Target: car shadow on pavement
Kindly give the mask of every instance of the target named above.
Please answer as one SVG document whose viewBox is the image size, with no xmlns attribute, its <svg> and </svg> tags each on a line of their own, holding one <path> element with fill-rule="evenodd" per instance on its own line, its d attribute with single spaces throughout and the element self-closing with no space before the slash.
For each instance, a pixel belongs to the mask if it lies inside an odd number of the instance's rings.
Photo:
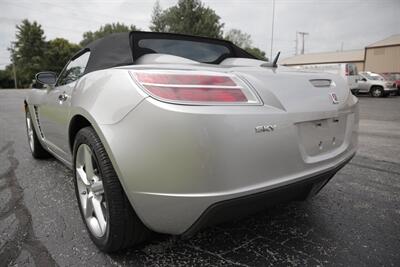
<svg viewBox="0 0 400 267">
<path fill-rule="evenodd" d="M 284 264 L 288 264 L 288 259 L 294 263 L 312 265 L 320 265 L 324 263 L 320 260 L 324 254 L 329 254 L 320 246 L 313 243 L 315 223 L 307 210 L 310 204 L 306 202 L 294 202 L 278 205 L 259 213 L 240 220 L 222 224 L 204 229 L 190 239 L 183 239 L 178 237 L 163 235 L 157 235 L 150 244 L 145 244 L 109 256 L 116 263 L 131 265 L 137 264 L 156 265 L 226 265 L 252 266 Z"/>
</svg>

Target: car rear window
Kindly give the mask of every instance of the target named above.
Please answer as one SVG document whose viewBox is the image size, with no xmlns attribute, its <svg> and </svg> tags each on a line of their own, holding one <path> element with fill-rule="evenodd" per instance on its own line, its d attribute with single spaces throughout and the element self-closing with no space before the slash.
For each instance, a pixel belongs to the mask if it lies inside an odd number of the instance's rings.
<svg viewBox="0 0 400 267">
<path fill-rule="evenodd" d="M 152 53 L 157 53 L 166 54 L 183 57 L 189 59 L 200 62 L 204 63 L 208 63 L 213 62 L 229 54 L 230 50 L 225 46 L 210 43 L 200 42 L 185 40 L 161 39 L 143 39 L 138 42 L 139 47 L 146 50 L 150 49 Z"/>
<path fill-rule="evenodd" d="M 400 80 L 400 73 L 392 73 L 389 77 L 393 80 Z"/>
</svg>

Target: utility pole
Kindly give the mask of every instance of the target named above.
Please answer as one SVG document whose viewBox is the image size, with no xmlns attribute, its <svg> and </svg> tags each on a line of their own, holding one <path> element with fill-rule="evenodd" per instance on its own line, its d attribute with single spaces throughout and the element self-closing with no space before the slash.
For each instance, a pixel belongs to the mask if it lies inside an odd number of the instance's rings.
<svg viewBox="0 0 400 267">
<path fill-rule="evenodd" d="M 298 32 L 298 34 L 300 34 L 302 38 L 302 45 L 301 54 L 304 54 L 305 50 L 305 35 L 309 35 L 309 33 L 305 32 Z"/>
<path fill-rule="evenodd" d="M 298 31 L 296 31 L 295 47 L 295 55 L 298 55 Z"/>
<path fill-rule="evenodd" d="M 13 71 L 14 81 L 15 89 L 17 89 L 17 82 L 16 69 L 15 64 L 13 59 Z"/>
<path fill-rule="evenodd" d="M 17 82 L 16 67 L 14 58 L 12 55 L 13 74 L 14 80 L 15 89 L 17 89 Z M 14 47 L 15 47 L 13 43 L 11 45 L 11 50 L 14 51 Z"/>
<path fill-rule="evenodd" d="M 275 0 L 273 0 L 272 17 L 272 24 L 271 35 L 271 39 L 270 56 L 270 60 L 272 60 L 273 56 L 273 46 L 274 30 L 274 26 L 275 10 Z"/>
</svg>

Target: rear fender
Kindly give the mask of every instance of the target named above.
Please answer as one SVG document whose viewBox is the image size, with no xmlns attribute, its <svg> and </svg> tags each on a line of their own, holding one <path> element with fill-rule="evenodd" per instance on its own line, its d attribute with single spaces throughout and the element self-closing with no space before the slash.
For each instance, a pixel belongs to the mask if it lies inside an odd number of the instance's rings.
<svg viewBox="0 0 400 267">
<path fill-rule="evenodd" d="M 71 117 L 76 114 L 82 112 L 82 110 L 91 115 L 90 117 L 98 124 L 113 124 L 119 122 L 147 96 L 139 89 L 130 76 L 127 70 L 121 69 L 108 69 L 87 74 L 78 82 L 72 94 L 71 108 Z"/>
</svg>

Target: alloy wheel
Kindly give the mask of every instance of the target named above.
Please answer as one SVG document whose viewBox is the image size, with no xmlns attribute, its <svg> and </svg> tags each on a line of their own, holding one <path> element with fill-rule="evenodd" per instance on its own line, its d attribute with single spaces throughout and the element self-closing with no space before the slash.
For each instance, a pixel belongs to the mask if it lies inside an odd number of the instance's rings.
<svg viewBox="0 0 400 267">
<path fill-rule="evenodd" d="M 85 218 L 89 230 L 97 237 L 102 237 L 106 233 L 107 225 L 107 216 L 108 214 L 107 205 L 104 193 L 104 189 L 97 162 L 94 157 L 93 153 L 89 146 L 85 144 L 81 144 L 78 148 L 75 163 L 77 184 L 81 208 Z"/>
<path fill-rule="evenodd" d="M 382 93 L 381 89 L 377 88 L 378 89 L 374 89 L 372 92 L 372 95 L 375 97 L 379 97 L 383 94 Z"/>
<path fill-rule="evenodd" d="M 29 145 L 32 152 L 34 151 L 34 138 L 33 127 L 31 119 L 28 113 L 26 117 L 27 132 Z"/>
</svg>

